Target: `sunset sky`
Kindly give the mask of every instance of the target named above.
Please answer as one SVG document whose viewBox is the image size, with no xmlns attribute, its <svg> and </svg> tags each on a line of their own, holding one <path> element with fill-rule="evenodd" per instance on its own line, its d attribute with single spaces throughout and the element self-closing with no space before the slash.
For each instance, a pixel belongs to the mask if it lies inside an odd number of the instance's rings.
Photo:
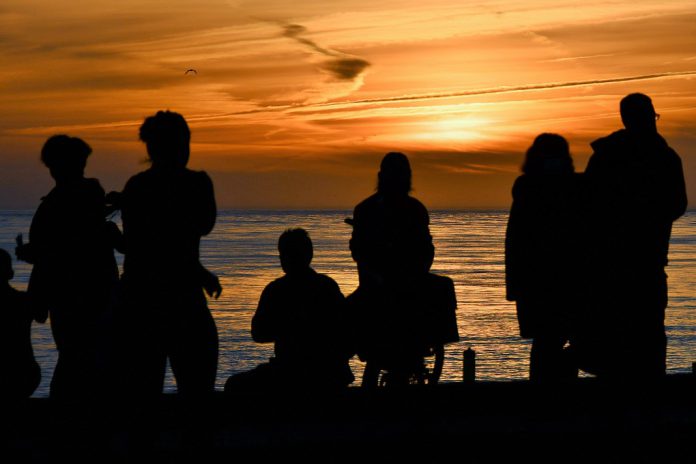
<svg viewBox="0 0 696 464">
<path fill-rule="evenodd" d="M 373 191 L 380 158 L 389 150 L 407 153 L 414 169 L 414 194 L 430 208 L 507 207 L 524 151 L 540 132 L 557 132 L 569 139 L 578 170 L 583 170 L 590 154 L 589 141 L 620 128 L 619 99 L 632 91 L 650 94 L 661 117 L 657 127 L 684 161 L 690 198 L 696 199 L 696 1 L 666 1 L 460 0 L 343 0 L 165 1 L 143 0 L 3 0 L 0 6 L 0 209 L 34 208 L 53 183 L 39 160 L 40 147 L 49 135 L 65 133 L 85 139 L 94 149 L 86 175 L 99 178 L 106 190 L 120 190 L 129 176 L 147 167 L 144 145 L 136 138 L 142 119 L 162 108 L 181 112 L 192 128 L 192 169 L 206 170 L 214 180 L 219 206 L 234 208 L 349 208 Z"/>
</svg>

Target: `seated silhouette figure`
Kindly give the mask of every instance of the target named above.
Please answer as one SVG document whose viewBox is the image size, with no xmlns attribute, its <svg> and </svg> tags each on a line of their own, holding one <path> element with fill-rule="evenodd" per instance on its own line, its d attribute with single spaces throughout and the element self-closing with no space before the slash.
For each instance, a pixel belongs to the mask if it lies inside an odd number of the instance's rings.
<svg viewBox="0 0 696 464">
<path fill-rule="evenodd" d="M 388 386 L 402 386 L 410 383 L 435 384 L 439 381 L 444 361 L 444 345 L 459 341 L 456 313 L 457 305 L 454 284 L 449 277 L 429 273 L 398 292 L 369 292 L 359 288 L 347 298 L 352 317 L 357 321 L 354 331 L 356 351 L 360 359 L 366 363 L 362 383 L 362 387 L 372 387 L 382 384 Z M 425 357 L 435 356 L 431 372 L 426 370 Z"/>
<path fill-rule="evenodd" d="M 563 347 L 569 342 L 577 315 L 583 311 L 586 298 L 585 271 L 584 193 L 582 175 L 575 173 L 567 141 L 561 135 L 545 133 L 536 137 L 527 151 L 521 174 L 516 180 L 512 190 L 513 201 L 507 226 L 505 247 L 506 279 L 506 296 L 509 301 L 515 301 L 521 337 L 532 339 L 530 362 L 530 381 L 555 381 L 577 377 L 577 371 L 569 353 Z"/>
<path fill-rule="evenodd" d="M 353 218 L 345 220 L 354 227 L 350 242 L 351 253 L 358 267 L 359 287 L 348 299 L 352 314 L 357 321 L 355 332 L 357 352 L 366 365 L 362 386 L 375 386 L 380 371 L 387 371 L 390 385 L 407 384 L 411 376 L 420 374 L 424 368 L 424 356 L 436 353 L 435 375 L 441 368 L 443 344 L 458 340 L 456 321 L 456 300 L 453 283 L 449 278 L 428 273 L 434 257 L 434 249 L 430 232 L 428 211 L 422 203 L 410 195 L 411 187 L 411 168 L 407 157 L 403 153 L 391 152 L 382 159 L 378 176 L 377 192 L 354 207 Z"/>
<path fill-rule="evenodd" d="M 114 223 L 106 220 L 105 192 L 96 179 L 85 178 L 84 173 L 92 148 L 81 139 L 64 135 L 54 135 L 46 141 L 41 152 L 41 159 L 55 181 L 55 187 L 43 198 L 32 219 L 28 243 L 17 242 L 16 257 L 33 265 L 28 290 L 38 321 L 44 322 L 49 314 L 52 332 L 58 353 L 58 358 L 51 383 L 51 398 L 84 399 L 100 394 L 93 386 L 103 382 L 108 366 L 104 337 L 108 324 L 108 314 L 118 276 L 118 270 L 113 251 L 115 242 L 120 233 Z"/>
<path fill-rule="evenodd" d="M 260 365 L 251 371 L 230 376 L 225 387 L 227 392 L 267 389 L 332 390 L 344 387 L 351 383 L 354 379 L 348 363 L 353 354 L 349 338 L 345 300 L 336 282 L 328 276 L 317 273 L 310 265 L 313 255 L 312 241 L 304 228 L 287 229 L 280 237 L 278 244 L 281 266 L 286 275 L 271 282 L 263 291 L 251 325 L 251 333 L 253 340 L 259 343 L 274 343 L 274 355 L 268 363 Z"/>
<path fill-rule="evenodd" d="M 403 153 L 389 152 L 382 158 L 378 175 L 377 192 L 359 203 L 354 209 L 352 219 L 346 220 L 354 227 L 350 242 L 351 254 L 357 265 L 361 288 L 366 289 L 388 286 L 399 286 L 425 274 L 434 256 L 434 249 L 429 228 L 429 216 L 426 207 L 417 199 L 410 195 L 412 176 L 409 160 Z"/>
<path fill-rule="evenodd" d="M 0 398 L 4 399 L 23 398 L 29 397 L 35 390 L 40 382 L 41 374 L 39 366 L 34 357 L 31 341 L 31 326 L 33 315 L 27 294 L 13 288 L 8 282 L 14 277 L 11 261 L 11 255 L 6 251 L 0 248 Z"/>
</svg>

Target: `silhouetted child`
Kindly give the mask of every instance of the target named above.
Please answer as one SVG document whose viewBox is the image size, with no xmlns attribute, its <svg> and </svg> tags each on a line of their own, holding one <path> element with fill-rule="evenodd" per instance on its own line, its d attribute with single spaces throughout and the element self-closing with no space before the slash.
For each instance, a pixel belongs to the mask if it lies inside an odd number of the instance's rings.
<svg viewBox="0 0 696 464">
<path fill-rule="evenodd" d="M 11 263 L 11 256 L 4 250 L 0 249 L 0 323 L 0 399 L 29 397 L 38 386 L 41 376 L 40 369 L 34 357 L 31 341 L 30 331 L 33 318 L 26 292 L 15 290 L 9 283 L 14 275 Z"/>
<path fill-rule="evenodd" d="M 304 229 L 289 229 L 282 234 L 278 243 L 281 265 L 285 275 L 269 284 L 262 293 L 252 324 L 251 334 L 254 341 L 261 343 L 274 343 L 274 356 L 269 363 L 261 365 L 251 371 L 230 377 L 225 388 L 227 392 L 252 389 L 291 388 L 316 390 L 341 388 L 351 383 L 354 379 L 347 361 L 353 354 L 349 344 L 345 314 L 345 299 L 335 281 L 326 275 L 319 274 L 310 267 L 313 254 L 312 241 Z"/>
</svg>

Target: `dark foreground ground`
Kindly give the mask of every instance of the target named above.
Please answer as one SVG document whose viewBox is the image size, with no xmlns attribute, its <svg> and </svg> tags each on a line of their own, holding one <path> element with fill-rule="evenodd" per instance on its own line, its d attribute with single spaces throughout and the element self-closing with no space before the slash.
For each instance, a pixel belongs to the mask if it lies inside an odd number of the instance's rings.
<svg viewBox="0 0 696 464">
<path fill-rule="evenodd" d="M 673 375 L 658 385 L 608 385 L 589 378 L 565 385 L 543 386 L 524 382 L 480 382 L 473 384 L 450 383 L 432 387 L 369 391 L 353 388 L 333 396 L 296 392 L 258 392 L 228 397 L 221 393 L 205 403 L 187 403 L 173 395 L 166 395 L 145 413 L 115 397 L 96 405 L 62 404 L 45 399 L 33 399 L 4 406 L 2 416 L 2 462 L 52 462 L 57 460 L 101 462 L 124 461 L 177 462 L 265 462 L 272 461 L 353 462 L 371 461 L 398 462 L 485 462 L 542 460 L 560 462 L 696 462 L 696 379 L 691 375 Z"/>
</svg>

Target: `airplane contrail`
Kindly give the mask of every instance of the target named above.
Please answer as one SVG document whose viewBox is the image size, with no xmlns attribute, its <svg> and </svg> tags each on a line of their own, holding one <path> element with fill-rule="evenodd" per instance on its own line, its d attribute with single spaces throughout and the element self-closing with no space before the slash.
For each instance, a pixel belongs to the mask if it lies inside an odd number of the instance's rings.
<svg viewBox="0 0 696 464">
<path fill-rule="evenodd" d="M 354 100 L 339 102 L 329 102 L 306 105 L 306 107 L 320 107 L 344 105 L 353 105 L 379 103 L 386 103 L 421 100 L 455 98 L 460 97 L 507 93 L 511 93 L 562 88 L 566 88 L 627 82 L 660 79 L 662 78 L 696 76 L 696 71 L 682 71 L 680 72 L 670 72 L 611 78 L 580 81 L 556 82 L 532 84 L 516 86 L 503 86 L 499 87 L 458 91 L 445 93 L 425 94 L 407 95 L 391 97 Z"/>
</svg>

